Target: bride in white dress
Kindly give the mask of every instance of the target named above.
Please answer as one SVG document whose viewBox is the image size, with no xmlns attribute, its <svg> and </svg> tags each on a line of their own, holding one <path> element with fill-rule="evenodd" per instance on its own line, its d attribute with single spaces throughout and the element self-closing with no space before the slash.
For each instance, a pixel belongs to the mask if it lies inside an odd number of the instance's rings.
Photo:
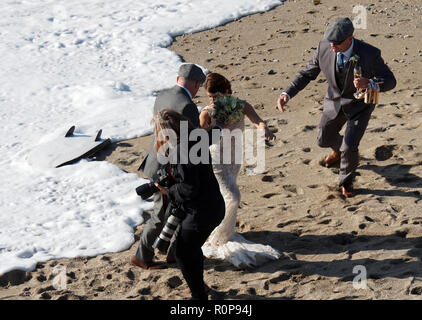
<svg viewBox="0 0 422 320">
<path fill-rule="evenodd" d="M 280 253 L 269 245 L 257 244 L 247 240 L 235 231 L 237 212 L 241 197 L 237 181 L 237 177 L 242 164 L 235 162 L 236 139 L 231 138 L 231 163 L 223 163 L 223 147 L 226 147 L 224 143 L 214 144 L 210 145 L 210 151 L 213 163 L 213 171 L 219 183 L 220 189 L 225 201 L 226 207 L 225 218 L 217 228 L 212 232 L 207 241 L 202 248 L 204 255 L 209 258 L 215 258 L 225 260 L 240 268 L 248 268 L 258 266 L 270 260 L 274 260 L 280 258 Z M 214 102 L 219 98 L 225 96 L 230 98 L 231 93 L 231 86 L 229 81 L 223 76 L 217 73 L 209 73 L 205 82 L 204 87 L 210 100 L 213 104 L 202 109 L 200 116 L 201 127 L 209 130 L 217 126 L 228 130 L 221 130 L 220 142 L 224 139 L 224 135 L 234 131 L 231 130 L 239 129 L 243 134 L 244 126 L 244 116 L 246 115 L 257 128 L 265 131 L 265 137 L 268 141 L 276 138 L 268 128 L 265 123 L 257 114 L 251 105 L 245 101 L 239 100 L 243 107 L 235 120 L 228 123 L 222 123 L 216 119 L 215 115 Z"/>
</svg>

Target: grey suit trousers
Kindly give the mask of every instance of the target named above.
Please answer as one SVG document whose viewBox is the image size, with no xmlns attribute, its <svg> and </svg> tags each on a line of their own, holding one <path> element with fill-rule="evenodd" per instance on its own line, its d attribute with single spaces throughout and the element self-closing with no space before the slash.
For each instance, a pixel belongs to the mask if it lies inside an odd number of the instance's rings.
<svg viewBox="0 0 422 320">
<path fill-rule="evenodd" d="M 140 241 L 135 253 L 136 257 L 146 263 L 152 262 L 154 255 L 154 249 L 152 246 L 155 241 L 161 232 L 166 222 L 165 217 L 167 206 L 167 201 L 163 197 L 160 192 L 156 192 L 153 197 L 154 202 L 153 211 L 149 220 L 147 221 L 145 226 L 140 237 Z M 168 251 L 169 254 L 174 256 L 175 252 L 175 244 L 174 239 L 178 238 L 177 237 L 179 227 L 174 234 L 171 244 Z"/>
<path fill-rule="evenodd" d="M 341 152 L 341 157 L 339 179 L 339 186 L 343 185 L 348 186 L 352 184 L 359 161 L 358 147 L 367 127 L 370 118 L 375 106 L 371 104 L 361 112 L 355 115 L 349 120 L 341 109 L 336 118 L 332 119 L 323 113 L 319 123 L 318 144 L 321 147 L 326 148 L 330 147 L 337 152 Z M 345 123 L 346 127 L 343 137 L 339 133 L 344 125 Z"/>
</svg>

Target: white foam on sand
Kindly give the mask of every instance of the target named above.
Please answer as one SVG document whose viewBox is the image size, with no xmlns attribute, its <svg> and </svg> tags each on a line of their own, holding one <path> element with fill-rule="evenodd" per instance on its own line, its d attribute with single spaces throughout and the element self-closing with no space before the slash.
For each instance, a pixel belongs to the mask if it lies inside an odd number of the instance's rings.
<svg viewBox="0 0 422 320">
<path fill-rule="evenodd" d="M 174 85 L 177 70 L 181 63 L 178 56 L 166 49 L 174 36 L 211 28 L 247 14 L 267 10 L 283 2 L 272 0 L 169 0 L 165 1 L 147 0 L 138 1 L 126 0 L 117 1 L 91 0 L 21 0 L 17 1 L 2 1 L 0 13 L 0 179 L 0 275 L 12 269 L 33 270 L 37 262 L 58 258 L 94 255 L 125 250 L 133 243 L 133 228 L 142 222 L 141 211 L 152 207 L 150 203 L 141 201 L 133 189 L 144 181 L 135 174 L 128 174 L 108 163 L 82 160 L 77 164 L 56 169 L 46 169 L 28 164 L 28 155 L 38 146 L 61 135 L 74 124 L 78 134 L 95 135 L 99 129 L 103 129 L 103 137 L 118 140 L 140 136 L 150 130 L 149 126 L 154 98 L 154 91 Z"/>
</svg>

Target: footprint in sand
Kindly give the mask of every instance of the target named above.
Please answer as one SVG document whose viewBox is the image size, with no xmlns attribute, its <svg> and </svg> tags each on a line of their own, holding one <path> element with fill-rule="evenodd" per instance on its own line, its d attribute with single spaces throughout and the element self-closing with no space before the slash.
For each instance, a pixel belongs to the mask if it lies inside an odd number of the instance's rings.
<svg viewBox="0 0 422 320">
<path fill-rule="evenodd" d="M 397 145 L 382 145 L 384 146 L 380 146 L 375 149 L 375 156 L 376 160 L 380 161 L 384 161 L 389 159 L 393 156 L 393 152 L 397 147 Z"/>
<path fill-rule="evenodd" d="M 150 295 L 151 293 L 151 287 L 149 286 L 142 288 L 138 290 L 138 293 L 143 296 L 146 295 Z"/>
<path fill-rule="evenodd" d="M 311 189 L 315 189 L 321 187 L 321 186 L 317 184 L 314 184 L 306 186 Z"/>
<path fill-rule="evenodd" d="M 125 275 L 126 275 L 127 278 L 132 281 L 135 279 L 135 275 L 132 270 L 128 270 Z"/>
<path fill-rule="evenodd" d="M 270 279 L 269 280 L 270 283 L 273 284 L 277 284 L 284 281 L 288 280 L 292 277 L 292 273 L 284 273 L 284 272 Z"/>
<path fill-rule="evenodd" d="M 369 132 L 374 133 L 379 133 L 387 131 L 388 128 L 384 127 L 379 127 L 369 130 Z"/>
<path fill-rule="evenodd" d="M 302 132 L 305 132 L 312 131 L 317 127 L 314 125 L 306 125 L 306 126 L 302 128 Z"/>
<path fill-rule="evenodd" d="M 365 218 L 365 220 L 372 223 L 375 222 L 373 219 L 367 216 L 363 217 Z"/>
<path fill-rule="evenodd" d="M 350 207 L 349 208 L 348 206 L 347 211 L 351 212 L 355 212 L 358 208 L 359 207 L 352 206 Z"/>
<path fill-rule="evenodd" d="M 412 218 L 411 223 L 414 225 L 418 225 L 422 224 L 422 218 L 417 217 L 413 219 Z"/>
<path fill-rule="evenodd" d="M 422 295 L 422 287 L 416 287 L 410 290 L 410 294 L 415 295 Z"/>
<path fill-rule="evenodd" d="M 139 157 L 135 157 L 137 158 L 121 159 L 120 160 L 119 158 L 118 163 L 124 166 L 129 166 L 136 162 L 137 161 L 139 161 Z"/>
<path fill-rule="evenodd" d="M 39 297 L 39 299 L 48 300 L 52 299 L 51 298 L 51 295 L 47 292 L 43 292 Z"/>
<path fill-rule="evenodd" d="M 268 199 L 272 198 L 273 197 L 282 194 L 280 193 L 269 193 L 265 194 L 261 197 Z"/>
<path fill-rule="evenodd" d="M 282 228 L 291 224 L 297 223 L 301 221 L 299 220 L 288 220 L 288 221 L 280 223 L 277 226 L 277 228 Z"/>
<path fill-rule="evenodd" d="M 39 288 L 36 293 L 40 294 L 44 292 L 51 291 L 53 291 L 57 289 L 54 286 L 50 285 L 50 286 Z"/>
<path fill-rule="evenodd" d="M 36 277 L 37 281 L 42 282 L 48 281 L 47 280 L 47 279 L 45 275 L 43 274 L 41 274 Z"/>
<path fill-rule="evenodd" d="M 270 175 L 266 175 L 262 177 L 261 181 L 266 182 L 272 182 L 274 181 L 274 177 Z"/>
<path fill-rule="evenodd" d="M 183 284 L 183 281 L 178 276 L 174 276 L 170 278 L 166 281 L 166 285 L 170 288 L 173 289 L 178 287 Z"/>
<path fill-rule="evenodd" d="M 336 199 L 340 199 L 340 197 L 336 194 L 332 193 L 328 193 L 323 197 L 323 201 L 332 200 L 338 198 Z"/>
<path fill-rule="evenodd" d="M 333 220 L 330 219 L 325 219 L 320 222 L 317 223 L 319 224 L 327 225 Z"/>
<path fill-rule="evenodd" d="M 281 187 L 286 191 L 291 192 L 297 194 L 297 187 L 293 185 L 285 185 Z"/>
<path fill-rule="evenodd" d="M 246 232 L 252 230 L 253 228 L 252 226 L 246 223 L 242 223 L 238 225 L 238 226 L 241 231 L 242 232 Z"/>
</svg>

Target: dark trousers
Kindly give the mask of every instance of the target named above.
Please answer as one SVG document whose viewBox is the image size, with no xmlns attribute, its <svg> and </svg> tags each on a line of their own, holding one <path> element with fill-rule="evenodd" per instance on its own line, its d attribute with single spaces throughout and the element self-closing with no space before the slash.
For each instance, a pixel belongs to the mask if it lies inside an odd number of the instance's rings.
<svg viewBox="0 0 422 320">
<path fill-rule="evenodd" d="M 204 259 L 201 247 L 206 241 L 212 230 L 201 230 L 201 231 L 185 229 L 181 227 L 176 243 L 176 260 L 191 291 L 192 299 L 199 300 L 207 300 L 208 298 L 205 292 L 203 275 L 204 269 Z"/>
<path fill-rule="evenodd" d="M 154 255 L 154 249 L 152 246 L 157 238 L 160 234 L 164 226 L 166 221 L 165 213 L 167 206 L 167 202 L 159 192 L 158 192 L 153 195 L 154 203 L 153 211 L 150 218 L 147 222 L 140 236 L 140 241 L 135 253 L 136 257 L 142 261 L 146 263 L 152 262 Z M 173 240 L 168 251 L 168 255 L 174 255 L 174 240 L 177 236 L 177 230 L 173 236 L 172 240 Z"/>
<path fill-rule="evenodd" d="M 369 105 L 363 111 L 353 116 L 353 118 L 348 118 L 341 109 L 338 114 L 334 119 L 330 119 L 323 113 L 320 120 L 318 138 L 318 145 L 321 147 L 329 147 L 337 152 L 341 152 L 341 156 L 339 180 L 339 186 L 348 186 L 352 184 L 359 161 L 358 147 L 368 125 L 369 120 L 374 109 L 374 105 Z M 346 127 L 344 135 L 343 137 L 339 133 L 346 123 Z"/>
</svg>

